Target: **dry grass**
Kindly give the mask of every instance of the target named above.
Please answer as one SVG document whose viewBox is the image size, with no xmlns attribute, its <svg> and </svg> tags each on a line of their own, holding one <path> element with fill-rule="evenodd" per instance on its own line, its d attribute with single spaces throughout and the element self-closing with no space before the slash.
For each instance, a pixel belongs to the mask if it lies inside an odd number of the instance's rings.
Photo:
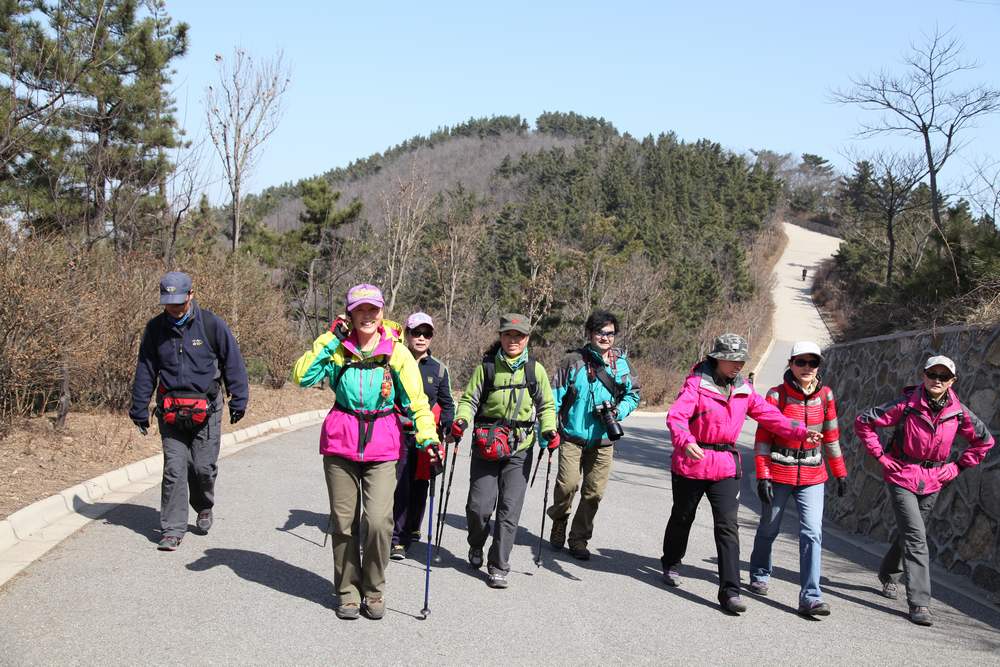
<svg viewBox="0 0 1000 667">
<path fill-rule="evenodd" d="M 0 519 L 24 506 L 103 473 L 159 453 L 161 449 L 155 423 L 148 436 L 142 437 L 126 415 L 115 413 L 91 412 L 87 413 L 72 413 L 63 432 L 57 432 L 53 426 L 53 414 L 21 420 L 0 444 Z M 330 408 L 333 396 L 328 390 L 302 389 L 288 385 L 279 390 L 252 385 L 249 409 L 245 418 L 237 425 L 229 425 L 225 413 L 223 431 L 228 432 L 299 412 Z"/>
</svg>

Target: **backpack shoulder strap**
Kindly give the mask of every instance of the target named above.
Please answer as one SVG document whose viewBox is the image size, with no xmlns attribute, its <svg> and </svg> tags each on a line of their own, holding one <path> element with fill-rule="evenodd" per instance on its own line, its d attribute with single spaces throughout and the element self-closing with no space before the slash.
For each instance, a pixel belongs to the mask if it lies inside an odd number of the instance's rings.
<svg viewBox="0 0 1000 667">
<path fill-rule="evenodd" d="M 201 309 L 200 313 L 208 344 L 214 355 L 218 358 L 218 351 L 221 347 L 220 340 L 220 325 L 218 316 L 211 312 L 205 309 Z"/>
<path fill-rule="evenodd" d="M 529 393 L 536 408 L 536 412 L 538 412 L 541 404 L 541 395 L 537 379 L 537 363 L 534 357 L 529 354 L 525 367 L 525 381 Z"/>
</svg>

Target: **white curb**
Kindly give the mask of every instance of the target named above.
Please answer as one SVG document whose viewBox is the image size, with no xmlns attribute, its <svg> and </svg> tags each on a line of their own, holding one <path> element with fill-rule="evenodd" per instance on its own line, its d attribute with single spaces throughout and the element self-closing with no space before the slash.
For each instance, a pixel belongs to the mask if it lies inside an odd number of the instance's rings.
<svg viewBox="0 0 1000 667">
<path fill-rule="evenodd" d="M 163 468 L 163 454 L 158 454 L 80 483 L 16 511 L 0 522 L 0 587 L 61 541 L 97 516 L 85 516 L 80 512 L 103 500 L 109 506 L 101 510 L 100 515 L 135 495 L 155 486 Z M 220 459 L 256 443 L 254 439 L 287 431 L 297 430 L 321 422 L 328 412 L 324 410 L 313 410 L 283 417 L 223 435 L 221 439 Z"/>
</svg>

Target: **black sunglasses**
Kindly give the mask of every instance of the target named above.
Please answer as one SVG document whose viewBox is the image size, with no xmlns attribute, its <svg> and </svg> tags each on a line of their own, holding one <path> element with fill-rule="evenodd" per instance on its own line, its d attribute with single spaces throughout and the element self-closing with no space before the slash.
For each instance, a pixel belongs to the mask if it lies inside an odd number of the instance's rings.
<svg viewBox="0 0 1000 667">
<path fill-rule="evenodd" d="M 818 360 L 812 359 L 814 360 L 798 359 L 793 360 L 793 365 L 801 368 L 807 366 L 811 368 L 818 368 L 822 363 Z"/>
<path fill-rule="evenodd" d="M 930 371 L 924 371 L 925 376 L 930 379 L 945 382 L 949 381 L 954 377 L 949 374 L 941 374 Z"/>
<path fill-rule="evenodd" d="M 409 334 L 413 337 L 422 337 L 428 339 L 433 338 L 433 329 L 423 328 L 419 328 L 417 329 L 411 329 Z"/>
</svg>

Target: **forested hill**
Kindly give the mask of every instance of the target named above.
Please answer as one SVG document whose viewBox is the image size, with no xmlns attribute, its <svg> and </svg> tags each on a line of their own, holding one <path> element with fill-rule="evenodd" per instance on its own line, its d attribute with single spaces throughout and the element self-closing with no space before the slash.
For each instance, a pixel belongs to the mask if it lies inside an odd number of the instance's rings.
<svg viewBox="0 0 1000 667">
<path fill-rule="evenodd" d="M 492 333 L 497 312 L 509 309 L 523 310 L 537 326 L 536 347 L 554 352 L 577 340 L 584 317 L 595 307 L 607 307 L 622 315 L 625 343 L 633 355 L 681 368 L 694 359 L 700 342 L 721 327 L 753 334 L 766 319 L 765 307 L 753 300 L 766 291 L 766 279 L 753 275 L 751 253 L 763 254 L 775 235 L 762 235 L 781 193 L 781 182 L 767 169 L 708 140 L 685 144 L 671 132 L 639 139 L 618 132 L 608 121 L 567 113 L 545 113 L 531 127 L 520 117 L 481 118 L 419 138 L 297 185 L 270 189 L 249 203 L 259 223 L 250 225 L 249 249 L 280 272 L 305 334 L 318 330 L 339 307 L 343 290 L 354 281 L 373 280 L 386 290 L 390 314 L 399 317 L 419 307 L 435 314 L 443 337 L 434 346 L 455 361 L 472 359 Z"/>
</svg>

